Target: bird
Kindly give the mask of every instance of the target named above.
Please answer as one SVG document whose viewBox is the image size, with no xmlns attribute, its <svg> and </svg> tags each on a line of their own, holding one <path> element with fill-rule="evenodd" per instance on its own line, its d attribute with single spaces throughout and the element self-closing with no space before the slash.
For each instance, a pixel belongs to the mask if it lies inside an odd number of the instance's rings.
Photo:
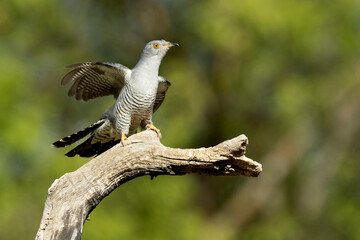
<svg viewBox="0 0 360 240">
<path fill-rule="evenodd" d="M 109 95 L 113 95 L 116 101 L 111 107 L 102 114 L 98 121 L 79 131 L 63 138 L 53 143 L 52 146 L 56 148 L 66 147 L 89 135 L 90 135 L 86 140 L 65 154 L 66 156 L 71 157 L 78 155 L 81 157 L 91 157 L 102 153 L 120 142 L 124 145 L 128 137 L 136 133 L 140 127 L 141 130 L 150 129 L 156 132 L 159 138 L 161 137 L 160 130 L 153 125 L 152 118 L 153 113 L 159 108 L 165 99 L 166 93 L 171 84 L 165 77 L 159 76 L 159 68 L 162 60 L 170 48 L 180 44 L 162 40 L 153 40 L 146 44 L 136 65 L 131 69 L 118 63 L 102 62 L 88 62 L 73 64 L 66 67 L 72 69 L 61 79 L 61 85 L 72 83 L 68 91 L 68 96 L 73 97 L 77 100 L 89 101 L 88 100 Z"/>
</svg>

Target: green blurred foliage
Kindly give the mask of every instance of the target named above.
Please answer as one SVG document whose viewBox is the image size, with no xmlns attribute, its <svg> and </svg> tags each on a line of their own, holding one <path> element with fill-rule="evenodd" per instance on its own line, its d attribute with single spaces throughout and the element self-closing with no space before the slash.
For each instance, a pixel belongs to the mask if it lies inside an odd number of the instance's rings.
<svg viewBox="0 0 360 240">
<path fill-rule="evenodd" d="M 83 239 L 314 239 L 360 239 L 360 179 L 359 175 L 360 99 L 359 63 L 360 37 L 360 2 L 355 0 L 314 1 L 260 0 L 195 1 L 139 0 L 135 1 L 89 1 L 3 0 L 0 4 L 0 189 L 0 239 L 26 239 L 35 237 L 48 188 L 55 179 L 83 165 L 88 160 L 79 158 L 69 159 L 63 155 L 68 149 L 50 149 L 50 143 L 95 121 L 115 101 L 110 97 L 83 103 L 66 97 L 67 89 L 58 83 L 66 71 L 63 67 L 72 63 L 87 61 L 106 61 L 119 62 L 130 67 L 134 66 L 146 42 L 155 39 L 165 39 L 180 43 L 181 47 L 170 51 L 161 65 L 160 73 L 172 82 L 165 102 L 153 118 L 154 122 L 162 131 L 164 144 L 173 147 L 194 147 L 209 146 L 244 133 L 251 139 L 247 155 L 263 164 L 263 172 L 257 179 L 183 176 L 179 177 L 161 176 L 151 181 L 146 177 L 136 179 L 122 186 L 105 199 L 91 214 L 84 227 Z"/>
</svg>

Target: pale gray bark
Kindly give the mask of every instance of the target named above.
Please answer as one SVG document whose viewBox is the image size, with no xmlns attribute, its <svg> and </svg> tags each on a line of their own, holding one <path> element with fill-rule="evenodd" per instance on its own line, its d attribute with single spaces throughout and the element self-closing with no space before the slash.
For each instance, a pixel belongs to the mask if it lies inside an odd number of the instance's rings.
<svg viewBox="0 0 360 240">
<path fill-rule="evenodd" d="M 262 170 L 262 165 L 246 157 L 245 152 L 248 140 L 245 134 L 221 143 L 213 147 L 196 149 L 179 149 L 169 148 L 161 144 L 155 132 L 148 130 L 132 136 L 127 141 L 124 147 L 119 144 L 90 161 L 75 171 L 64 175 L 55 181 L 49 189 L 39 229 L 36 236 L 36 240 L 62 239 L 81 239 L 82 231 L 84 223 L 91 211 L 99 204 L 101 200 L 122 184 L 137 177 L 145 175 L 155 176 L 160 175 L 182 175 L 186 174 L 232 176 L 258 176 Z"/>
</svg>

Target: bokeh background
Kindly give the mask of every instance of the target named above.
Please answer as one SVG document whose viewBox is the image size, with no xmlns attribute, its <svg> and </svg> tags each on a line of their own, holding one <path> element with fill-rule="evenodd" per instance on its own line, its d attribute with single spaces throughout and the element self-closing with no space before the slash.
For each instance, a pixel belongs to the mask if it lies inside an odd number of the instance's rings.
<svg viewBox="0 0 360 240">
<path fill-rule="evenodd" d="M 170 50 L 161 66 L 160 73 L 172 82 L 166 100 L 153 119 L 163 134 L 162 143 L 172 147 L 190 148 L 210 146 L 243 133 L 250 139 L 247 156 L 263 164 L 263 173 L 257 178 L 183 176 L 179 177 L 160 176 L 151 181 L 149 177 L 138 178 L 123 185 L 102 201 L 92 213 L 83 230 L 83 239 L 207 239 L 214 240 L 260 239 L 360 239 L 360 79 L 360 0 L 309 1 L 269 0 L 201 0 L 197 1 L 181 0 L 95 1 L 1 0 L 0 8 L 0 239 L 34 239 L 39 225 L 48 188 L 54 180 L 86 163 L 88 159 L 64 157 L 64 153 L 70 149 L 52 149 L 50 143 L 95 122 L 114 101 L 111 97 L 84 102 L 79 102 L 67 97 L 67 87 L 60 87 L 60 80 L 67 70 L 63 67 L 73 63 L 88 61 L 102 61 L 119 62 L 131 68 L 135 65 L 146 42 L 155 39 L 164 39 L 180 43 L 181 47 Z"/>
</svg>

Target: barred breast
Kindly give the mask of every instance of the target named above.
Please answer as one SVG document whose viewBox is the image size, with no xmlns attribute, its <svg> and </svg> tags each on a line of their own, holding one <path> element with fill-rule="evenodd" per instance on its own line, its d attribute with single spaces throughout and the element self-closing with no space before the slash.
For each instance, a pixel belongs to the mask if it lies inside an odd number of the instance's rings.
<svg viewBox="0 0 360 240">
<path fill-rule="evenodd" d="M 137 91 L 132 84 L 129 84 L 123 88 L 115 105 L 114 111 L 116 128 L 116 139 L 121 138 L 122 134 L 130 135 L 135 133 L 139 127 L 142 121 L 149 123 L 151 122 L 153 107 L 155 101 L 157 88 L 154 92 L 147 92 L 145 93 Z"/>
</svg>

